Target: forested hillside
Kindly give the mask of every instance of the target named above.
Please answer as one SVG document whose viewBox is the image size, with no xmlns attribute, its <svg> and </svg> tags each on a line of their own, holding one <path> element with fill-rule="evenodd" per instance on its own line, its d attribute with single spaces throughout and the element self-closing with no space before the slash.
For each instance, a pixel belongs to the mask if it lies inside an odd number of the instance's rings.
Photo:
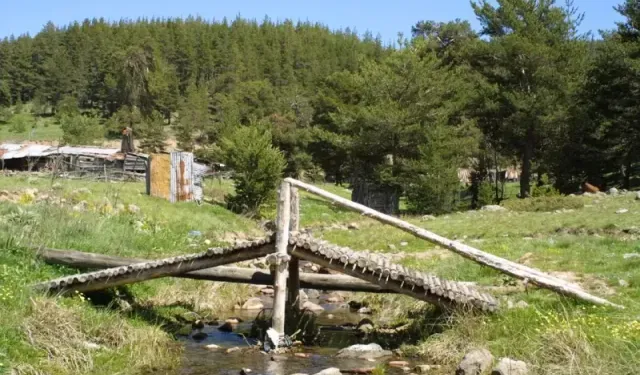
<svg viewBox="0 0 640 375">
<path fill-rule="evenodd" d="M 475 32 L 466 21 L 438 22 L 416 20 L 411 37 L 390 48 L 369 35 L 362 37 L 348 30 L 333 31 L 320 24 L 242 20 L 213 22 L 197 18 L 179 19 L 143 19 L 110 23 L 98 18 L 64 26 L 48 24 L 36 35 L 4 38 L 0 43 L 0 126 L 19 114 L 27 101 L 35 116 L 53 116 L 63 129 L 65 143 L 87 143 L 107 135 L 117 135 L 124 126 L 132 127 L 144 150 L 162 150 L 166 138 L 174 136 L 180 149 L 194 150 L 200 158 L 212 160 L 224 158 L 221 139 L 232 139 L 240 127 L 254 127 L 286 155 L 285 174 L 345 182 L 357 176 L 405 195 L 410 208 L 422 212 L 446 212 L 457 208 L 460 188 L 458 167 L 473 167 L 473 206 L 501 200 L 500 193 L 484 182 L 491 168 L 518 165 L 521 169 L 520 196 L 574 192 L 586 181 L 601 187 L 633 187 L 640 140 L 638 108 L 640 101 L 640 5 L 638 0 L 627 0 L 617 9 L 627 20 L 598 38 L 576 32 L 583 15 L 573 5 L 547 0 L 478 0 L 471 3 L 482 27 Z"/>
</svg>

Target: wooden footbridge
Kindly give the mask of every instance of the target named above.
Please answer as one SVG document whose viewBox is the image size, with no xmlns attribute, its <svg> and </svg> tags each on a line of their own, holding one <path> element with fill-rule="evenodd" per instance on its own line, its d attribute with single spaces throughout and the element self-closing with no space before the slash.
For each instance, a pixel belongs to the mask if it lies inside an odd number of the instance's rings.
<svg viewBox="0 0 640 375">
<path fill-rule="evenodd" d="M 299 188 L 328 199 L 335 203 L 360 212 L 364 215 L 393 226 L 426 240 L 440 245 L 473 261 L 562 294 L 597 304 L 623 307 L 586 292 L 579 287 L 538 270 L 518 264 L 435 234 L 394 217 L 386 215 L 294 179 L 285 179 L 280 186 L 275 234 L 223 248 L 213 248 L 201 253 L 150 261 L 50 249 L 41 249 L 40 254 L 47 262 L 90 268 L 107 268 L 101 270 L 64 277 L 36 284 L 37 290 L 53 293 L 88 292 L 164 277 L 179 277 L 260 284 L 274 283 L 273 328 L 284 334 L 285 309 L 299 309 L 299 287 L 332 290 L 346 290 L 387 293 L 399 293 L 447 308 L 465 306 L 489 312 L 499 309 L 499 303 L 494 297 L 465 283 L 443 279 L 431 274 L 417 271 L 392 262 L 385 256 L 368 251 L 359 251 L 337 246 L 299 231 Z M 254 270 L 222 266 L 264 256 L 272 271 L 270 275 Z M 308 260 L 344 275 L 322 275 L 299 273 L 299 259 Z"/>
</svg>

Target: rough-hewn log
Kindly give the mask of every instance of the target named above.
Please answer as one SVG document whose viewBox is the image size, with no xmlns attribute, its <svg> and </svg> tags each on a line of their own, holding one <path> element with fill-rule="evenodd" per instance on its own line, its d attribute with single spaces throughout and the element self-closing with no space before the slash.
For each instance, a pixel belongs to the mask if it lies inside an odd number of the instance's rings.
<svg viewBox="0 0 640 375">
<path fill-rule="evenodd" d="M 288 264 L 289 256 L 287 252 L 289 235 L 291 198 L 291 185 L 283 181 L 280 186 L 277 205 L 276 229 L 276 246 L 275 257 L 271 257 L 275 262 L 274 297 L 272 327 L 280 334 L 284 334 L 285 325 L 286 281 L 287 283 Z"/>
<path fill-rule="evenodd" d="M 172 276 L 184 273 L 252 259 L 264 256 L 273 251 L 273 238 L 265 238 L 260 240 L 244 242 L 228 248 L 213 248 L 202 253 L 179 256 L 152 261 L 121 266 L 98 271 L 64 277 L 33 285 L 36 290 L 53 292 L 62 294 L 72 292 L 88 292 L 163 277 Z"/>
<path fill-rule="evenodd" d="M 40 248 L 38 256 L 47 263 L 62 265 L 82 269 L 100 269 L 131 265 L 131 264 L 149 262 L 149 260 L 136 258 L 128 258 L 89 253 L 72 250 L 64 250 Z M 223 282 L 243 283 L 257 285 L 272 285 L 274 279 L 270 272 L 247 268 L 220 266 L 173 276 L 174 277 Z M 349 276 L 341 275 L 306 273 L 301 272 L 300 277 L 300 287 L 308 289 L 380 293 L 396 293 L 395 291 L 384 289 L 377 285 Z"/>
<path fill-rule="evenodd" d="M 287 299 L 288 310 L 296 312 L 300 309 L 300 294 L 299 292 L 300 288 L 299 259 L 293 255 L 290 261 L 288 269 L 287 290 L 288 294 Z M 298 189 L 291 187 L 291 194 L 290 217 L 290 231 L 297 232 L 299 229 L 300 215 L 299 206 L 299 194 Z"/>
<path fill-rule="evenodd" d="M 420 238 L 444 247 L 460 255 L 476 262 L 490 267 L 520 279 L 526 280 L 540 287 L 545 288 L 564 295 L 580 299 L 595 304 L 613 306 L 619 308 L 624 308 L 607 300 L 587 293 L 578 286 L 547 274 L 543 272 L 482 251 L 459 242 L 448 239 L 399 219 L 379 212 L 357 203 L 348 200 L 311 185 L 288 177 L 285 181 L 294 186 L 327 199 L 340 205 L 358 212 L 363 215 L 393 226 Z"/>
<path fill-rule="evenodd" d="M 336 246 L 324 241 L 315 239 L 308 235 L 297 233 L 291 233 L 290 242 L 292 254 L 301 258 L 354 277 L 377 284 L 381 286 L 418 299 L 444 307 L 459 306 L 469 306 L 487 311 L 495 311 L 498 307 L 498 301 L 489 294 L 478 292 L 474 287 L 458 282 L 446 280 L 433 275 L 416 271 L 391 262 L 386 258 L 370 252 L 359 252 L 346 248 Z"/>
</svg>

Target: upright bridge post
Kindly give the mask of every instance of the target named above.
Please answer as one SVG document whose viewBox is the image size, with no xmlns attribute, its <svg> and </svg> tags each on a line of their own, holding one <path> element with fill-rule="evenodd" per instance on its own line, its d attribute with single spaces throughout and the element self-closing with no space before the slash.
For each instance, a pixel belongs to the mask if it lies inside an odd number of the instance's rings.
<svg viewBox="0 0 640 375">
<path fill-rule="evenodd" d="M 275 266 L 274 289 L 274 298 L 272 326 L 279 334 L 284 334 L 285 320 L 285 311 L 288 265 L 290 257 L 287 252 L 289 237 L 291 202 L 291 185 L 287 182 L 283 181 L 280 186 L 277 205 L 276 230 L 276 250 L 274 262 Z"/>
<path fill-rule="evenodd" d="M 300 293 L 299 258 L 295 256 L 292 256 L 289 263 L 288 270 L 289 272 L 287 282 L 287 310 L 292 313 L 292 316 L 296 314 L 300 308 Z M 298 232 L 299 228 L 300 215 L 299 206 L 300 199 L 298 189 L 292 186 L 291 188 L 290 223 L 289 227 L 290 231 Z"/>
</svg>

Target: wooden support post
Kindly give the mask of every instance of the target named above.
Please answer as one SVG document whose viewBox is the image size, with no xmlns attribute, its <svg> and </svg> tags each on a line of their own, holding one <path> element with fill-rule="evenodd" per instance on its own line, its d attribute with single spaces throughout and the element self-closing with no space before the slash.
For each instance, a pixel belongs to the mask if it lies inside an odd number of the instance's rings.
<svg viewBox="0 0 640 375">
<path fill-rule="evenodd" d="M 284 334 L 285 318 L 286 286 L 289 256 L 287 252 L 289 236 L 291 197 L 291 185 L 287 182 L 283 181 L 280 186 L 277 205 L 276 230 L 276 272 L 274 282 L 274 298 L 272 327 L 280 334 Z"/>
<path fill-rule="evenodd" d="M 300 307 L 300 292 L 299 258 L 292 255 L 289 265 L 289 273 L 287 283 L 288 296 L 287 301 L 288 309 L 296 314 Z M 289 225 L 290 231 L 295 231 L 296 233 L 299 229 L 299 193 L 297 188 L 291 187 L 290 226 Z"/>
<path fill-rule="evenodd" d="M 329 200 L 342 206 L 358 212 L 365 216 L 395 227 L 415 236 L 446 248 L 460 255 L 477 263 L 493 268 L 516 278 L 526 280 L 540 287 L 548 289 L 560 294 L 580 299 L 594 304 L 611 306 L 623 309 L 623 306 L 615 304 L 602 298 L 589 294 L 576 285 L 553 276 L 536 269 L 507 260 L 456 241 L 451 240 L 399 219 L 382 213 L 360 204 L 348 200 L 309 184 L 290 178 L 284 180 L 294 186 Z"/>
</svg>

